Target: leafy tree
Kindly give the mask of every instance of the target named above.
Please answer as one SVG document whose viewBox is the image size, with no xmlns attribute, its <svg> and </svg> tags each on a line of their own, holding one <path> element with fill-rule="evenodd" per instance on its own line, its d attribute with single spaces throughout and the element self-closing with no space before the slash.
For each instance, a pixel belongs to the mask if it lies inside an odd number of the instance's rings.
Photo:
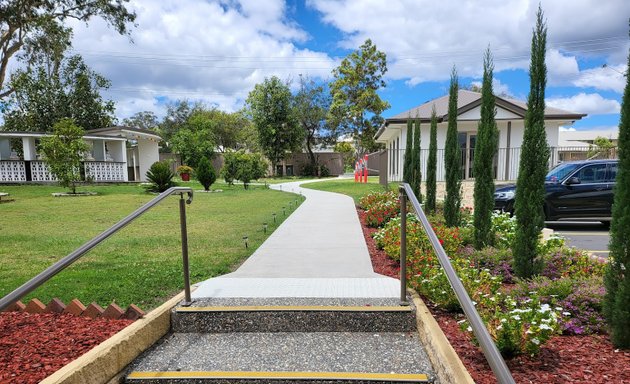
<svg viewBox="0 0 630 384">
<path fill-rule="evenodd" d="M 204 111 L 198 110 L 189 117 L 184 126 L 177 131 L 171 138 L 171 144 L 172 150 L 180 155 L 183 163 L 190 165 L 195 169 L 200 160 L 205 157 L 212 158 L 214 154 L 216 146 L 214 139 L 213 122 Z"/>
<path fill-rule="evenodd" d="M 547 28 L 543 19 L 543 12 L 539 5 L 536 24 L 533 32 L 531 53 L 530 74 L 530 92 L 528 96 L 524 135 L 521 152 L 515 199 L 516 233 L 513 249 L 515 274 L 522 278 L 528 278 L 534 275 L 536 271 L 537 247 L 541 230 L 544 226 L 544 197 L 545 193 L 544 184 L 549 155 L 544 122 L 546 77 L 547 71 L 545 61 Z"/>
<path fill-rule="evenodd" d="M 492 214 L 494 206 L 494 196 L 493 161 L 498 148 L 498 129 L 495 121 L 496 111 L 492 84 L 494 64 L 489 47 L 484 57 L 484 69 L 482 87 L 481 117 L 479 122 L 473 167 L 473 171 L 475 176 L 474 193 L 474 244 L 477 249 L 493 245 L 494 234 L 492 230 Z"/>
<path fill-rule="evenodd" d="M 155 130 L 162 138 L 160 145 L 162 152 L 172 152 L 172 144 L 171 139 L 179 130 L 185 127 L 190 117 L 196 112 L 203 110 L 205 108 L 201 102 L 193 103 L 187 100 L 178 100 L 167 105 L 167 113 L 163 120 Z"/>
<path fill-rule="evenodd" d="M 170 165 L 164 161 L 153 163 L 149 169 L 146 174 L 148 180 L 151 184 L 146 187 L 147 191 L 161 193 L 172 187 L 177 185 L 172 179 L 176 176 L 171 169 Z"/>
<path fill-rule="evenodd" d="M 411 178 L 412 182 L 411 186 L 414 193 L 418 199 L 420 203 L 422 202 L 421 187 L 422 176 L 421 173 L 421 161 L 420 157 L 421 153 L 420 120 L 416 117 L 415 123 L 415 127 L 413 141 L 412 156 L 412 160 Z"/>
<path fill-rule="evenodd" d="M 593 145 L 589 145 L 589 151 L 587 152 L 587 156 L 589 159 L 596 158 L 604 158 L 610 158 L 612 150 L 615 146 L 611 140 L 604 137 L 598 136 L 593 140 Z"/>
<path fill-rule="evenodd" d="M 238 163 L 236 177 L 242 182 L 245 189 L 248 189 L 251 180 L 256 180 L 266 175 L 267 168 L 267 164 L 263 156 L 257 153 L 249 153 L 240 151 L 238 152 L 237 163 Z"/>
<path fill-rule="evenodd" d="M 25 71 L 19 71 L 12 77 L 11 86 L 14 92 L 7 99 L 4 109 L 5 129 L 15 131 L 35 131 L 50 132 L 57 121 L 66 118 L 72 119 L 77 125 L 86 130 L 101 128 L 111 126 L 114 121 L 114 103 L 110 100 L 103 100 L 100 94 L 100 90 L 109 88 L 110 82 L 99 74 L 91 70 L 78 54 L 67 59 L 63 59 L 59 67 L 55 67 L 57 72 L 49 72 L 47 67 L 43 64 Z"/>
<path fill-rule="evenodd" d="M 313 79 L 300 77 L 300 88 L 293 100 L 295 113 L 297 120 L 304 132 L 305 140 L 305 144 L 309 157 L 310 165 L 313 170 L 317 167 L 317 160 L 313 152 L 313 148 L 319 135 L 326 127 L 326 119 L 331 101 L 329 93 L 325 92 L 324 86 L 316 83 Z"/>
<path fill-rule="evenodd" d="M 122 124 L 127 127 L 145 130 L 154 130 L 158 128 L 159 122 L 157 117 L 154 112 L 150 111 L 141 111 L 143 112 L 138 112 L 131 116 L 127 118 L 123 119 Z"/>
<path fill-rule="evenodd" d="M 221 169 L 220 174 L 229 185 L 233 185 L 234 180 L 237 178 L 238 166 L 238 152 L 230 151 L 223 154 L 224 163 Z"/>
<path fill-rule="evenodd" d="M 334 151 L 342 154 L 343 158 L 344 167 L 346 171 L 354 169 L 356 159 L 354 147 L 350 143 L 346 142 L 339 142 L 334 145 Z"/>
<path fill-rule="evenodd" d="M 358 51 L 353 52 L 343 59 L 339 66 L 332 71 L 334 79 L 330 85 L 330 90 L 332 97 L 332 103 L 330 109 L 331 119 L 338 127 L 342 134 L 351 133 L 359 145 L 357 150 L 360 155 L 380 148 L 374 140 L 374 136 L 378 128 L 383 122 L 381 115 L 390 105 L 381 99 L 376 91 L 387 86 L 383 78 L 387 71 L 386 54 L 378 50 L 369 38 L 360 46 Z"/>
<path fill-rule="evenodd" d="M 427 162 L 426 196 L 426 208 L 429 213 L 435 212 L 436 208 L 436 183 L 437 161 L 437 118 L 435 106 L 433 106 L 431 117 L 430 138 L 428 159 Z"/>
<path fill-rule="evenodd" d="M 612 343 L 619 348 L 630 348 L 630 236 L 627 235 L 630 231 L 630 196 L 630 77 L 626 76 L 626 84 L 622 102 L 619 130 L 618 146 L 619 150 L 619 161 L 614 190 L 614 200 L 612 212 L 611 235 L 609 248 L 611 252 L 606 270 L 604 281 L 606 289 L 606 295 L 604 301 L 604 313 L 610 325 Z M 628 61 L 630 69 L 630 51 Z"/>
<path fill-rule="evenodd" d="M 203 156 L 198 163 L 195 170 L 195 174 L 197 179 L 203 186 L 205 191 L 208 191 L 211 185 L 216 181 L 217 177 L 216 173 L 209 159 Z"/>
<path fill-rule="evenodd" d="M 403 167 L 403 181 L 407 183 L 412 183 L 412 174 L 413 148 L 413 125 L 412 121 L 409 116 L 407 120 L 406 141 L 406 145 L 404 154 Z"/>
<path fill-rule="evenodd" d="M 262 84 L 257 84 L 254 89 L 250 92 L 246 102 L 254 124 L 258 132 L 260 144 L 265 154 L 271 160 L 275 173 L 275 165 L 283 159 L 288 152 L 300 149 L 304 134 L 295 116 L 292 106 L 292 97 L 288 83 L 284 83 L 278 78 L 274 76 L 264 80 Z"/>
<path fill-rule="evenodd" d="M 445 147 L 446 194 L 444 210 L 445 222 L 447 226 L 452 227 L 458 226 L 460 222 L 461 189 L 461 152 L 458 144 L 457 131 L 457 122 L 458 76 L 455 67 L 453 67 L 451 77 L 449 93 L 448 116 L 448 123 Z"/>
<path fill-rule="evenodd" d="M 18 54 L 21 60 L 28 66 L 40 59 L 42 51 L 50 50 L 63 51 L 70 46 L 71 38 L 71 29 L 64 25 L 65 20 L 72 19 L 87 22 L 95 16 L 103 19 L 119 33 L 124 34 L 128 33 L 128 24 L 135 20 L 136 14 L 125 8 L 129 0 L 118 0 L 114 1 L 98 0 L 94 1 L 68 0 L 55 1 L 51 0 L 22 0 L 18 1 L 1 1 L 0 6 L 0 59 L 0 99 L 12 93 L 15 89 L 5 86 L 7 71 L 11 64 L 11 59 Z"/>
<path fill-rule="evenodd" d="M 50 171 L 58 180 L 60 185 L 71 189 L 72 193 L 76 195 L 76 187 L 81 178 L 81 169 L 84 153 L 89 150 L 88 144 L 83 141 L 84 130 L 78 126 L 70 119 L 62 119 L 53 126 L 53 136 L 42 137 L 41 142 L 41 149 L 46 158 L 46 161 Z"/>
</svg>

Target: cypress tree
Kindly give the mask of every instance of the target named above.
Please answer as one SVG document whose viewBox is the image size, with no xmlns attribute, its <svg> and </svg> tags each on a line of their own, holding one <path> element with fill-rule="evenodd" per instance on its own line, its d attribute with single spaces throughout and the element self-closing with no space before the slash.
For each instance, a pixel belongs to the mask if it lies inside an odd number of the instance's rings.
<svg viewBox="0 0 630 384">
<path fill-rule="evenodd" d="M 457 109 L 458 87 L 458 76 L 454 65 L 451 75 L 449 94 L 448 115 L 448 124 L 445 148 L 446 193 L 445 204 L 444 208 L 445 224 L 450 227 L 454 227 L 460 225 L 460 210 L 461 198 L 460 194 L 461 182 L 461 151 L 458 144 L 457 129 Z"/>
<path fill-rule="evenodd" d="M 619 161 L 614 190 L 614 200 L 612 210 L 612 220 L 610 232 L 610 254 L 604 280 L 606 291 L 604 302 L 604 313 L 611 328 L 611 339 L 614 345 L 619 348 L 630 348 L 630 235 L 630 195 L 630 77 L 626 71 L 626 85 L 623 97 L 620 120 L 618 141 Z M 630 66 L 630 52 L 627 60 Z"/>
<path fill-rule="evenodd" d="M 412 178 L 411 174 L 412 168 L 413 146 L 413 140 L 412 142 L 413 134 L 412 119 L 409 117 L 407 121 L 406 145 L 404 154 L 403 173 L 403 182 L 410 183 Z"/>
<path fill-rule="evenodd" d="M 528 96 L 524 135 L 521 151 L 519 171 L 517 182 L 515 202 L 516 228 L 516 234 L 513 247 L 514 267 L 517 277 L 528 278 L 536 273 L 537 247 L 541 230 L 544 226 L 544 181 L 548 166 L 549 152 L 544 124 L 546 76 L 547 72 L 545 62 L 547 28 L 543 18 L 543 13 L 540 5 L 537 14 L 537 20 L 532 39 L 530 71 L 530 92 Z"/>
<path fill-rule="evenodd" d="M 437 117 L 435 109 L 435 106 L 433 106 L 431 117 L 430 137 L 429 150 L 427 165 L 426 194 L 426 208 L 429 213 L 435 212 L 436 208 L 436 179 L 437 157 Z"/>
<path fill-rule="evenodd" d="M 421 151 L 420 122 L 419 118 L 416 118 L 415 123 L 415 127 L 413 141 L 412 172 L 411 170 L 412 178 L 412 188 L 417 198 L 420 203 L 422 202 L 421 187 L 420 189 L 422 177 L 421 172 L 421 161 L 420 157 Z"/>
<path fill-rule="evenodd" d="M 481 118 L 478 127 L 473 170 L 475 176 L 474 191 L 474 247 L 479 249 L 493 244 L 494 235 L 491 229 L 492 223 L 492 215 L 494 204 L 493 159 L 497 151 L 498 141 L 498 131 L 495 119 L 496 113 L 492 82 L 494 66 L 489 46 L 484 57 L 484 70 L 482 88 Z"/>
</svg>

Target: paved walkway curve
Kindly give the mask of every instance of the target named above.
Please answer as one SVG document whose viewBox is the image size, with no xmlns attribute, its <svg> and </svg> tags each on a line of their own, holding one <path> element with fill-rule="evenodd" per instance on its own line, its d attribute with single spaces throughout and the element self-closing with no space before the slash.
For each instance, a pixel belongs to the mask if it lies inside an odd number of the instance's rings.
<svg viewBox="0 0 630 384">
<path fill-rule="evenodd" d="M 398 297 L 400 290 L 399 280 L 377 274 L 373 271 L 353 199 L 345 195 L 303 188 L 299 185 L 310 181 L 300 181 L 274 185 L 270 188 L 292 193 L 301 193 L 307 198 L 246 261 L 235 272 L 201 282 L 193 293 L 193 298 L 234 297 L 264 298 L 280 297 L 393 298 Z"/>
</svg>

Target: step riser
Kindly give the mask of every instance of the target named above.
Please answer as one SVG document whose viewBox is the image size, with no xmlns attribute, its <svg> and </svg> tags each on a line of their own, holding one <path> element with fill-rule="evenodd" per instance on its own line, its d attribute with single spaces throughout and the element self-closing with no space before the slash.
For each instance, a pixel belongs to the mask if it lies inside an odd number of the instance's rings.
<svg viewBox="0 0 630 384">
<path fill-rule="evenodd" d="M 197 312 L 181 313 L 173 312 L 171 326 L 173 332 L 188 333 L 194 332 L 201 333 L 259 332 L 413 332 L 417 330 L 416 325 L 415 312 L 393 312 L 389 313 L 377 312 Z"/>
</svg>

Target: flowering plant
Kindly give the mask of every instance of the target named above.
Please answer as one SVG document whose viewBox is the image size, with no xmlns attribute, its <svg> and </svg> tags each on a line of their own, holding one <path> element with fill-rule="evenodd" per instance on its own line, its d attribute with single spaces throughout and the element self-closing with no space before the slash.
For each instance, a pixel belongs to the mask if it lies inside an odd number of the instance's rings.
<svg viewBox="0 0 630 384">
<path fill-rule="evenodd" d="M 191 174 L 193 170 L 193 168 L 189 166 L 185 165 L 182 165 L 177 167 L 176 171 L 179 175 L 186 174 Z"/>
<path fill-rule="evenodd" d="M 559 319 L 562 315 L 562 308 L 541 303 L 535 292 L 531 292 L 531 297 L 519 303 L 510 296 L 502 296 L 502 305 L 496 305 L 494 312 L 484 313 L 488 331 L 495 341 L 497 347 L 503 356 L 509 357 L 525 353 L 532 355 L 537 354 L 544 343 L 555 334 L 559 333 L 560 325 Z M 467 321 L 463 321 L 459 324 L 467 331 L 472 331 Z"/>
<path fill-rule="evenodd" d="M 360 208 L 367 211 L 368 210 L 378 203 L 389 202 L 395 202 L 399 200 L 397 193 L 394 191 L 390 191 L 386 192 L 372 192 L 367 194 L 360 198 L 358 205 Z"/>
<path fill-rule="evenodd" d="M 400 211 L 400 205 L 399 201 L 391 202 L 393 201 L 376 202 L 366 213 L 366 225 L 370 227 L 381 227 L 386 224 L 389 220 L 397 215 Z"/>
</svg>

